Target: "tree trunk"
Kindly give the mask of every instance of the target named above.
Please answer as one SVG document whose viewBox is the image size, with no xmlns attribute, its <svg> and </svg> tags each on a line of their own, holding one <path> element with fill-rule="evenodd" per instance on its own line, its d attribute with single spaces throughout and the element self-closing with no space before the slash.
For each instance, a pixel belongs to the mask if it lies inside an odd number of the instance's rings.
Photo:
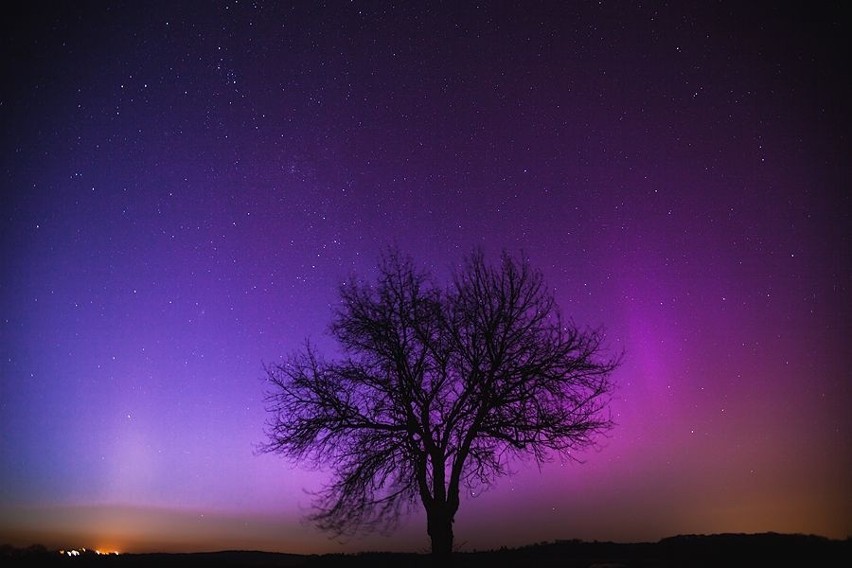
<svg viewBox="0 0 852 568">
<path fill-rule="evenodd" d="M 427 509 L 427 531 L 431 540 L 432 558 L 441 565 L 449 565 L 452 556 L 453 548 L 453 524 L 454 516 L 450 511 L 447 505 L 442 503 L 434 504 Z"/>
</svg>

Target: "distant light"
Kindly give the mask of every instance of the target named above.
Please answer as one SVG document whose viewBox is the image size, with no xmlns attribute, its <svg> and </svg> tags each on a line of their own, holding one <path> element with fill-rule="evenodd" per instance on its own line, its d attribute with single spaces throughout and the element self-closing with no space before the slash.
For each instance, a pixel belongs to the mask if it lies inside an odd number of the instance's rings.
<svg viewBox="0 0 852 568">
<path fill-rule="evenodd" d="M 84 553 L 93 553 L 97 555 L 117 555 L 121 554 L 117 551 L 103 551 L 95 549 L 96 550 L 88 550 L 88 552 L 86 548 L 82 548 L 79 550 L 75 549 L 69 550 L 59 550 L 59 555 L 73 557 L 79 556 Z"/>
</svg>

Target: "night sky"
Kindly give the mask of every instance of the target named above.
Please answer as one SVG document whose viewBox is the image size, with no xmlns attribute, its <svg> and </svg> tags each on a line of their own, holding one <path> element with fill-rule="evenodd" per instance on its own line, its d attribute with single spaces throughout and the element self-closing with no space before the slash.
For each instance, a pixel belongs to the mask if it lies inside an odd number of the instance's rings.
<svg viewBox="0 0 852 568">
<path fill-rule="evenodd" d="M 255 450 L 264 439 L 264 369 L 311 339 L 332 356 L 336 347 L 326 334 L 339 283 L 354 274 L 371 279 L 383 248 L 396 244 L 442 282 L 476 245 L 492 260 L 503 250 L 524 255 L 542 271 L 565 316 L 582 326 L 605 327 L 610 348 L 625 353 L 611 407 L 616 426 L 579 464 L 556 461 L 541 468 L 523 462 L 483 495 L 464 494 L 454 529 L 462 549 L 514 546 L 555 539 L 646 541 L 683 533 L 791 531 L 844 539 L 852 533 L 850 182 L 850 75 L 844 57 L 850 25 L 837 3 L 730 2 L 618 3 L 577 2 L 389 3 L 351 2 L 25 2 L 2 23 L 2 276 L 0 280 L 0 543 L 145 551 L 248 549 L 294 552 L 428 549 L 424 514 L 416 508 L 395 534 L 336 542 L 301 520 L 324 475 Z"/>
</svg>

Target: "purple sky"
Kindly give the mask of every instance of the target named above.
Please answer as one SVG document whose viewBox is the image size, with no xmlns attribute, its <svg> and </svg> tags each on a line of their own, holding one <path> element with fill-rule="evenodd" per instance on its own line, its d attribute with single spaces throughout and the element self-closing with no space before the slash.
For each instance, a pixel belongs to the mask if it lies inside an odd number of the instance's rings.
<svg viewBox="0 0 852 568">
<path fill-rule="evenodd" d="M 626 351 L 612 408 L 617 426 L 581 464 L 524 465 L 482 495 L 464 495 L 455 525 L 457 541 L 467 549 L 522 545 L 557 537 L 642 542 L 682 533 L 779 531 L 845 538 L 852 533 L 852 465 L 850 405 L 850 75 L 840 54 L 848 47 L 848 22 L 832 4 L 781 8 L 782 3 L 713 2 L 629 5 L 549 2 L 430 4 L 210 2 L 30 3 L 2 25 L 2 246 L 0 380 L 0 544 L 99 547 L 130 551 L 189 551 L 239 548 L 294 552 L 428 549 L 424 517 L 417 509 L 396 533 L 337 543 L 300 520 L 323 475 L 254 451 L 263 438 L 263 364 L 277 361 L 310 337 L 331 352 L 326 330 L 339 282 L 353 272 L 370 279 L 381 249 L 395 243 L 441 279 L 478 244 L 494 259 L 502 249 L 524 253 L 543 271 L 565 315 L 584 325 L 606 327 L 610 346 Z"/>
</svg>

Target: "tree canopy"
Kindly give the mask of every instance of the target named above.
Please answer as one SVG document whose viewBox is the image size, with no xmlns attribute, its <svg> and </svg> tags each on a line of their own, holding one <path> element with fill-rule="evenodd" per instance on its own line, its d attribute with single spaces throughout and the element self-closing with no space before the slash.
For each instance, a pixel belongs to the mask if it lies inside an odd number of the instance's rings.
<svg viewBox="0 0 852 568">
<path fill-rule="evenodd" d="M 558 455 L 576 461 L 576 452 L 595 444 L 597 436 L 614 426 L 607 412 L 612 385 L 611 376 L 621 358 L 607 354 L 600 329 L 583 329 L 563 318 L 541 272 L 504 251 L 497 265 L 488 264 L 481 249 L 470 254 L 446 286 L 441 286 L 399 251 L 391 250 L 382 256 L 376 282 L 350 281 L 340 287 L 340 301 L 328 329 L 344 355 L 327 361 L 310 343 L 286 359 L 266 368 L 267 440 L 260 450 L 331 470 L 331 481 L 317 494 L 311 519 L 321 528 L 340 535 L 363 529 L 390 530 L 407 509 L 419 501 L 425 510 L 434 555 L 449 556 L 453 545 L 453 523 L 463 488 L 477 489 L 506 474 L 513 459 L 529 455 L 540 464 Z"/>
</svg>

